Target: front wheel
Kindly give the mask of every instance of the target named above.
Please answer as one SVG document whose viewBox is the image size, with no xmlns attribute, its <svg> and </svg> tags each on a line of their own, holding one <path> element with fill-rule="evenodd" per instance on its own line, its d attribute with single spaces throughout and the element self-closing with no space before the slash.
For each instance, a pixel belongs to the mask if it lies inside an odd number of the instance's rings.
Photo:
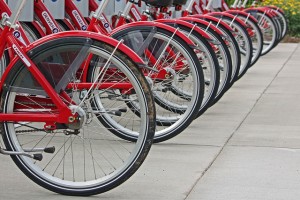
<svg viewBox="0 0 300 200">
<path fill-rule="evenodd" d="M 156 123 L 157 125 L 154 138 L 154 142 L 161 142 L 169 139 L 179 134 L 188 127 L 200 109 L 204 94 L 204 78 L 202 68 L 196 53 L 183 39 L 168 30 L 156 27 L 151 25 L 141 26 L 124 27 L 111 36 L 118 40 L 123 40 L 126 45 L 137 53 L 148 65 L 154 71 L 144 73 L 152 86 L 152 90 L 156 105 Z M 135 135 L 123 135 L 122 137 L 127 137 L 128 140 L 135 140 Z M 128 104 L 131 109 L 137 109 L 136 105 L 134 104 Z M 163 77 L 161 76 L 161 72 L 168 72 Z M 93 73 L 90 78 L 93 78 Z M 117 136 L 120 133 L 116 132 Z"/>
<path fill-rule="evenodd" d="M 129 178 L 141 165 L 148 153 L 152 143 L 155 127 L 155 114 L 154 101 L 148 84 L 137 66 L 127 55 L 117 50 L 111 58 L 114 47 L 97 40 L 77 36 L 51 40 L 31 50 L 30 57 L 51 85 L 59 92 L 59 96 L 69 107 L 77 112 L 79 116 L 77 123 L 69 124 L 61 124 L 55 123 L 51 128 L 47 127 L 45 122 L 28 122 L 19 120 L 3 122 L 0 128 L 6 148 L 11 151 L 43 154 L 43 159 L 39 161 L 20 155 L 11 157 L 17 165 L 28 177 L 41 186 L 55 192 L 67 195 L 92 195 L 104 192 L 116 187 Z M 16 113 L 29 115 L 40 114 L 41 118 L 46 114 L 54 114 L 60 111 L 33 77 L 20 60 L 14 66 L 6 81 L 6 86 L 3 90 L 1 98 L 1 107 L 4 113 Z M 102 69 L 96 87 L 80 88 L 78 84 L 83 83 L 84 67 L 91 67 Z M 129 142 L 117 137 L 108 130 L 114 128 L 127 133 L 136 135 L 137 141 Z M 136 116 L 130 109 L 125 109 L 128 94 L 138 106 L 140 116 Z M 113 127 L 105 127 L 98 119 L 102 114 L 117 126 Z M 67 78 L 68 83 L 62 81 L 70 68 L 76 69 L 76 65 L 81 66 Z M 62 84 L 68 85 L 61 88 Z M 90 41 L 87 45 L 86 41 Z"/>
</svg>

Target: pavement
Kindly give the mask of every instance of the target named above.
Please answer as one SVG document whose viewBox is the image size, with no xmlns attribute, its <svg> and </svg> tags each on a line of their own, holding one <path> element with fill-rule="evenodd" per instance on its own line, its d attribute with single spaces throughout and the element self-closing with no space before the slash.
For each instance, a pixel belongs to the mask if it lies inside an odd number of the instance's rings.
<svg viewBox="0 0 300 200">
<path fill-rule="evenodd" d="M 298 44 L 280 44 L 268 54 L 260 59 L 247 73 L 244 77 L 235 84 L 216 105 L 212 107 L 202 116 L 196 120 L 180 135 L 170 140 L 153 146 L 145 162 L 137 172 L 130 179 L 120 186 L 108 192 L 87 198 L 92 199 L 121 200 L 140 200 L 144 199 L 169 200 L 299 200 L 300 196 L 300 83 L 300 43 Z M 86 197 L 71 197 L 59 195 L 46 190 L 38 186 L 22 174 L 9 157 L 0 155 L 0 200 L 33 200 L 86 199 Z"/>
</svg>

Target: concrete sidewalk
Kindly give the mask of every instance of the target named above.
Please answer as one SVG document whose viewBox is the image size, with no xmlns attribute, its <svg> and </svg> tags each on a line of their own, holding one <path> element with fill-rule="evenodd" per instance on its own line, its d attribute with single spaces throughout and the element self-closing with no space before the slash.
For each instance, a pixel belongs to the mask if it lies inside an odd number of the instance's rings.
<svg viewBox="0 0 300 200">
<path fill-rule="evenodd" d="M 280 44 L 250 69 L 245 76 L 234 85 L 220 101 L 192 124 L 186 131 L 175 138 L 163 143 L 154 145 L 148 157 L 143 165 L 133 177 L 119 187 L 109 192 L 100 195 L 89 197 L 90 199 L 139 200 L 143 199 L 172 200 L 279 200 L 298 200 L 300 196 L 300 83 L 300 44 Z M 74 199 L 74 197 L 61 196 L 50 192 L 36 185 L 23 175 L 19 169 L 15 166 L 10 158 L 0 155 L 0 200 L 17 199 L 27 200 Z M 75 199 L 87 199 L 79 197 Z"/>
</svg>

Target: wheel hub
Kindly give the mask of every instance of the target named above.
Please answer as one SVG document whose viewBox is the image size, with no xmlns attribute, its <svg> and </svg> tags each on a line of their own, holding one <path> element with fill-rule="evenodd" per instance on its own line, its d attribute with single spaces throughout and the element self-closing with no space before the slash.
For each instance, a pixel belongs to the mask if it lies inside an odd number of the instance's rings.
<svg viewBox="0 0 300 200">
<path fill-rule="evenodd" d="M 86 113 L 83 108 L 80 107 L 75 105 L 71 105 L 70 108 L 72 113 L 76 116 L 72 121 L 74 121 L 68 124 L 67 125 L 69 129 L 75 130 L 79 130 L 86 122 L 87 117 Z"/>
</svg>

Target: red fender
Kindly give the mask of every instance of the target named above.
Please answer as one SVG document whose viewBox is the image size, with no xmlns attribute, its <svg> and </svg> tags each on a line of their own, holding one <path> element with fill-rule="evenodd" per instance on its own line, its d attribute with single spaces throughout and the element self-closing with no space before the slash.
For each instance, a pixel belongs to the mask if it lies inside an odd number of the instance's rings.
<svg viewBox="0 0 300 200">
<path fill-rule="evenodd" d="M 279 15 L 276 13 L 276 9 L 274 9 L 268 6 L 264 6 L 262 7 L 257 7 L 260 8 L 271 14 L 271 16 L 275 17 Z"/>
<path fill-rule="evenodd" d="M 198 33 L 205 38 L 209 40 L 212 38 L 204 31 L 200 28 L 196 26 L 193 25 L 195 24 L 192 24 L 186 21 L 175 19 L 159 19 L 161 20 L 156 20 L 156 22 L 165 23 L 167 24 L 170 23 L 178 24 L 192 29 Z"/>
<path fill-rule="evenodd" d="M 278 14 L 274 15 L 275 13 L 276 12 L 271 12 L 269 11 L 273 9 L 260 7 L 258 8 L 248 8 L 244 10 L 246 12 L 257 11 L 255 12 L 266 13 L 264 14 L 271 18 L 277 15 Z"/>
<path fill-rule="evenodd" d="M 228 30 L 231 32 L 233 32 L 233 29 L 226 23 L 222 21 L 220 21 L 220 19 L 210 15 L 193 15 L 190 17 L 195 17 L 197 18 L 211 21 L 216 22 L 222 25 Z"/>
<path fill-rule="evenodd" d="M 225 11 L 233 15 L 241 15 L 245 17 L 248 17 L 256 23 L 258 23 L 257 19 L 251 15 L 249 14 L 251 13 L 247 13 L 243 11 L 235 10 L 227 10 L 229 11 Z"/>
<path fill-rule="evenodd" d="M 208 26 L 214 30 L 215 32 L 221 36 L 224 36 L 223 32 L 218 28 L 214 25 L 209 22 L 202 19 L 191 16 L 190 17 L 186 17 L 178 18 L 185 21 L 192 22 L 200 24 L 202 24 L 208 27 Z"/>
<path fill-rule="evenodd" d="M 280 8 L 279 7 L 270 5 L 271 6 L 266 6 L 264 7 L 270 8 L 279 12 L 283 14 L 284 14 L 284 11 Z"/>
<path fill-rule="evenodd" d="M 214 13 L 210 13 L 206 15 L 217 16 L 224 16 L 228 17 L 232 19 L 234 19 L 238 22 L 242 24 L 242 27 L 243 25 L 246 29 L 247 27 L 247 25 L 240 19 L 229 13 L 225 12 L 212 12 Z"/>
<path fill-rule="evenodd" d="M 72 37 L 81 37 L 94 39 L 100 41 L 100 42 L 108 44 L 115 47 L 120 43 L 116 40 L 107 36 L 96 33 L 89 32 L 85 31 L 80 31 L 76 30 L 78 31 L 71 31 L 61 32 L 54 34 L 48 35 L 32 43 L 23 49 L 26 53 L 31 51 L 34 48 L 43 44 L 48 41 L 50 41 L 61 38 Z M 141 67 L 145 66 L 145 64 L 141 58 L 133 51 L 125 45 L 124 44 L 120 44 L 118 50 L 122 51 L 125 54 Z M 5 84 L 5 79 L 6 81 L 7 76 L 13 67 L 15 63 L 19 60 L 19 57 L 15 57 L 10 63 L 6 69 L 1 79 L 0 84 L 0 88 L 3 88 L 3 84 Z M 87 77 L 83 77 L 84 80 Z"/>
<path fill-rule="evenodd" d="M 195 46 L 193 42 L 184 34 L 179 31 L 176 31 L 176 29 L 172 27 L 162 23 L 156 22 L 144 21 L 140 21 L 138 22 L 134 22 L 127 24 L 121 26 L 114 29 L 110 35 L 112 35 L 127 28 L 143 26 L 149 26 L 161 28 L 176 34 L 176 35 L 182 39 L 189 45 L 193 47 L 194 46 Z"/>
</svg>

